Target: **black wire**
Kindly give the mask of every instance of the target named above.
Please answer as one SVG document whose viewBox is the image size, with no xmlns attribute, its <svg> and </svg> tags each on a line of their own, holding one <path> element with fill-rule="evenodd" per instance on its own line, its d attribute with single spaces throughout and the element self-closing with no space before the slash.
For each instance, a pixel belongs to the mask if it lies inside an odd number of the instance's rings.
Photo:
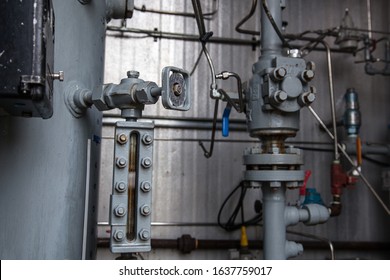
<svg viewBox="0 0 390 280">
<path fill-rule="evenodd" d="M 244 200 L 247 192 L 247 188 L 244 184 L 244 181 L 241 181 L 238 186 L 236 186 L 223 202 L 218 213 L 218 217 L 217 218 L 219 226 L 229 232 L 234 231 L 239 229 L 243 226 L 247 226 L 256 225 L 262 220 L 262 213 L 257 214 L 252 218 L 246 221 L 244 213 Z M 227 203 L 241 187 L 239 199 L 231 215 L 228 219 L 226 223 L 221 222 L 221 216 L 224 209 Z M 241 211 L 241 223 L 235 223 L 236 219 Z"/>
<path fill-rule="evenodd" d="M 283 44 L 283 46 L 285 46 L 291 49 L 291 47 L 287 41 L 285 39 L 283 35 L 277 25 L 272 15 L 269 10 L 266 0 L 262 0 L 262 4 L 264 11 L 268 18 L 275 31 L 279 37 Z"/>
<path fill-rule="evenodd" d="M 204 153 L 204 155 L 206 158 L 210 158 L 212 155 L 214 146 L 216 129 L 217 125 L 217 119 L 218 111 L 219 99 L 216 99 L 215 101 L 214 112 L 212 129 L 212 133 L 209 150 L 206 149 L 202 141 L 199 141 L 199 145 L 200 145 Z"/>
<path fill-rule="evenodd" d="M 199 31 L 200 37 L 201 39 L 206 33 L 206 31 L 204 22 L 204 18 L 202 12 L 201 6 L 199 0 L 192 0 L 193 10 L 194 8 L 195 17 Z"/>
<path fill-rule="evenodd" d="M 260 31 L 246 30 L 248 29 L 241 29 L 240 27 L 251 18 L 256 10 L 258 0 L 252 0 L 252 4 L 250 12 L 236 25 L 235 30 L 240 33 L 252 35 L 260 35 Z"/>
<path fill-rule="evenodd" d="M 202 48 L 194 65 L 190 73 L 190 75 L 191 77 L 194 73 L 196 69 L 199 64 L 201 58 L 203 54 L 203 48 Z"/>
</svg>

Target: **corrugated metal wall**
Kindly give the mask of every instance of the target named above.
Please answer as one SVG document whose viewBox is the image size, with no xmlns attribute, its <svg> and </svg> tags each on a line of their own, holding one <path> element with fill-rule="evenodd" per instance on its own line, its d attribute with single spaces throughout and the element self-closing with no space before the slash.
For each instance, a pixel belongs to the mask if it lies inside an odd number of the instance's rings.
<svg viewBox="0 0 390 280">
<path fill-rule="evenodd" d="M 168 128 L 157 128 L 154 159 L 153 222 L 165 222 L 216 223 L 219 208 L 225 198 L 242 178 L 242 155 L 244 148 L 256 144 L 239 142 L 243 140 L 253 141 L 245 131 L 232 132 L 229 140 L 241 140 L 229 142 L 216 142 L 213 158 L 205 159 L 197 140 L 210 138 L 211 130 Z M 106 63 L 105 82 L 118 83 L 128 70 L 139 70 L 142 79 L 161 83 L 161 70 L 164 66 L 171 65 L 191 70 L 201 49 L 200 43 L 177 40 L 157 39 L 136 34 L 107 32 L 106 49 Z M 343 96 L 347 88 L 354 87 L 359 94 L 363 123 L 361 130 L 361 140 L 376 143 L 388 142 L 389 109 L 389 77 L 379 76 L 369 76 L 364 73 L 364 64 L 354 64 L 362 58 L 361 52 L 355 56 L 333 52 L 333 71 L 338 117 L 342 115 L 344 109 Z M 313 227 L 297 226 L 292 229 L 325 237 L 333 241 L 353 241 L 390 242 L 390 219 L 360 180 L 354 189 L 344 190 L 342 215 L 323 225 Z M 289 0 L 283 16 L 288 23 L 287 33 L 298 33 L 308 30 L 328 29 L 340 25 L 345 7 L 349 9 L 357 27 L 367 28 L 367 15 L 366 0 L 313 0 Z M 212 118 L 214 104 L 208 96 L 210 73 L 204 56 L 192 78 L 192 109 L 187 112 L 166 111 L 161 104 L 146 106 L 144 117 L 163 117 L 182 120 L 187 118 L 208 119 Z M 203 12 L 211 11 L 218 1 L 218 11 L 212 20 L 206 21 L 206 30 L 214 32 L 214 36 L 252 40 L 251 36 L 235 32 L 235 25 L 248 13 L 252 1 L 221 0 L 217 1 L 202 1 Z M 243 46 L 219 44 L 208 44 L 217 71 L 229 70 L 239 73 L 244 82 L 250 79 L 252 65 L 259 57 L 259 48 L 254 49 L 250 46 Z M 127 21 L 127 27 L 192 34 L 198 34 L 195 19 L 135 11 L 132 19 Z M 113 143 L 114 129 L 111 118 L 106 118 L 103 132 L 99 208 L 99 222 L 108 222 L 109 197 L 111 190 Z M 331 202 L 330 187 L 330 168 L 332 153 L 304 151 L 305 167 L 313 172 L 309 185 L 318 189 L 326 203 Z M 152 238 L 175 239 L 186 233 L 200 239 L 239 239 L 239 232 L 229 233 L 215 226 L 203 226 L 191 227 L 179 226 L 171 227 L 153 226 Z M 313 52 L 306 57 L 316 63 L 316 76 L 312 84 L 316 86 L 318 93 L 313 106 L 326 122 L 330 121 L 329 93 L 325 52 Z M 228 257 L 228 251 L 199 251 L 186 256 L 174 250 L 154 250 L 143 257 L 153 259 L 223 259 Z M 304 109 L 301 114 L 301 130 L 294 141 L 330 142 L 329 138 L 322 132 L 308 110 Z M 389 32 L 389 19 L 390 5 L 388 1 L 372 1 L 373 29 Z M 143 4 L 149 9 L 192 12 L 191 1 L 152 1 L 136 0 L 135 5 L 140 8 Z M 389 193 L 381 188 L 381 167 L 365 161 L 362 170 L 389 206 Z M 378 252 L 336 252 L 336 256 L 343 258 L 382 258 Z M 247 214 L 253 213 L 253 200 L 261 197 L 261 190 L 250 190 Z M 300 258 L 315 258 L 322 259 L 330 255 L 325 251 L 307 251 Z M 245 28 L 259 30 L 260 21 L 258 11 L 255 17 L 249 20 Z M 261 239 L 261 228 L 250 228 L 249 239 Z M 235 90 L 235 84 L 230 82 L 218 82 L 219 86 L 227 90 Z M 106 249 L 100 249 L 98 258 L 114 258 Z M 297 199 L 298 190 L 288 191 L 289 200 L 293 202 Z M 108 227 L 100 226 L 99 237 L 106 237 Z M 231 119 L 244 120 L 245 116 L 233 113 Z M 225 105 L 220 105 L 220 118 Z M 120 25 L 120 22 L 111 22 L 110 25 Z M 119 112 L 109 112 L 111 117 Z M 222 139 L 219 131 L 216 139 Z M 333 48 L 334 39 L 329 39 Z"/>
</svg>

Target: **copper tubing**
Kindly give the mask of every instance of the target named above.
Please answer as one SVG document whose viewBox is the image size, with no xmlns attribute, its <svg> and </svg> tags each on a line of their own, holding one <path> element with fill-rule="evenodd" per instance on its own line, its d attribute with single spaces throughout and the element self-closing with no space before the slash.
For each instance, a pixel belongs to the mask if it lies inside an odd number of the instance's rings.
<svg viewBox="0 0 390 280">
<path fill-rule="evenodd" d="M 362 165 L 362 148 L 361 139 L 358 135 L 357 137 L 356 140 L 356 147 L 357 161 L 357 165 L 360 166 Z"/>
</svg>

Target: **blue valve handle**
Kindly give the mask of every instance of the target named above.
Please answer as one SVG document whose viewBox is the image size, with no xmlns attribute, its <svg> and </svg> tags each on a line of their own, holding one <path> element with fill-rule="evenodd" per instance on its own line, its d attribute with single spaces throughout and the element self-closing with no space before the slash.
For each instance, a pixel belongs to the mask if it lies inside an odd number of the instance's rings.
<svg viewBox="0 0 390 280">
<path fill-rule="evenodd" d="M 224 110 L 222 118 L 222 136 L 224 137 L 228 137 L 229 135 L 229 118 L 232 106 L 228 103 L 225 109 Z"/>
</svg>

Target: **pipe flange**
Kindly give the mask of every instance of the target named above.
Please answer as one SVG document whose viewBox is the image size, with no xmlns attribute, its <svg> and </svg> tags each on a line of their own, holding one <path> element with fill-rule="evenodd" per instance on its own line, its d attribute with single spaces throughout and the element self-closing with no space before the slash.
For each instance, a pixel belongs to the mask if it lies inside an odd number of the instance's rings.
<svg viewBox="0 0 390 280">
<path fill-rule="evenodd" d="M 245 180 L 249 181 L 270 182 L 303 182 L 305 174 L 306 173 L 302 170 L 246 170 L 244 173 Z"/>
<path fill-rule="evenodd" d="M 303 165 L 303 159 L 302 155 L 298 154 L 253 154 L 249 155 L 244 155 L 244 164 L 247 165 L 268 165 L 266 166 L 273 165 L 292 165 L 294 166 L 299 165 Z"/>
</svg>

